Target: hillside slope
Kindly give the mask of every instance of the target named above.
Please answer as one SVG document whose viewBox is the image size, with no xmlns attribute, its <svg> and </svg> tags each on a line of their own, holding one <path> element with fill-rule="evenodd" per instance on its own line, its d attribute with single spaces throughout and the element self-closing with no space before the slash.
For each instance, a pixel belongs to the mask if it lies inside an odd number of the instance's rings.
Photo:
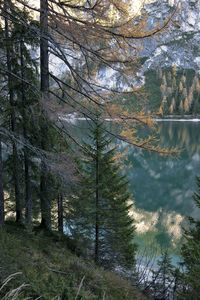
<svg viewBox="0 0 200 300">
<path fill-rule="evenodd" d="M 137 288 L 132 287 L 128 281 L 121 278 L 115 274 L 96 267 L 91 261 L 87 261 L 74 254 L 69 248 L 70 241 L 66 237 L 55 232 L 51 234 L 40 232 L 27 233 L 24 228 L 11 222 L 6 224 L 5 230 L 0 231 L 0 286 L 3 286 L 3 280 L 12 274 L 19 273 L 11 277 L 9 282 L 0 290 L 0 300 L 9 292 L 13 294 L 4 299 L 27 299 L 42 299 L 46 300 L 51 299 L 77 299 L 105 299 L 122 300 L 137 299 L 146 299 Z M 20 295 L 14 298 L 15 293 Z M 27 287 L 22 285 L 27 283 Z M 18 290 L 13 290 L 21 286 Z"/>
</svg>

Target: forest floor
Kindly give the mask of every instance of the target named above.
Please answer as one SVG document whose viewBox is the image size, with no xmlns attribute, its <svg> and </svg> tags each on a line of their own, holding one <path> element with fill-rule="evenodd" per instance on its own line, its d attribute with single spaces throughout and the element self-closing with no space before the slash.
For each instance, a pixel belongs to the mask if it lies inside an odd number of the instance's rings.
<svg viewBox="0 0 200 300">
<path fill-rule="evenodd" d="M 147 299 L 139 290 L 137 287 L 133 287 L 128 280 L 123 279 L 116 274 L 102 269 L 94 265 L 92 261 L 87 260 L 77 256 L 74 250 L 74 246 L 66 236 L 56 232 L 49 233 L 36 230 L 30 233 L 22 226 L 10 221 L 6 223 L 5 229 L 0 230 L 0 299 L 36 299 L 49 300 L 53 299 L 68 300 L 102 299 L 107 300 L 130 300 L 134 299 L 138 300 Z M 4 280 L 9 277 L 7 281 L 4 286 Z"/>
</svg>

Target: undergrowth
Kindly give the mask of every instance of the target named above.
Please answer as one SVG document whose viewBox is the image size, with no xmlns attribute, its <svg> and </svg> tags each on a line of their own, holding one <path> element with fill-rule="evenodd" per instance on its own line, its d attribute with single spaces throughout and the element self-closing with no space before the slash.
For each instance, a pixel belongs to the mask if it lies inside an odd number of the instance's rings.
<svg viewBox="0 0 200 300">
<path fill-rule="evenodd" d="M 8 221 L 4 230 L 0 231 L 0 299 L 7 300 L 36 299 L 51 300 L 49 299 L 71 300 L 102 299 L 106 300 L 110 299 L 117 300 L 145 299 L 138 289 L 131 286 L 130 282 L 121 278 L 116 274 L 112 272 L 106 271 L 101 268 L 94 265 L 92 261 L 86 260 L 77 256 L 74 252 L 76 247 L 70 241 L 67 237 L 56 232 L 48 233 L 41 231 L 35 231 L 28 233 L 24 227 Z"/>
</svg>

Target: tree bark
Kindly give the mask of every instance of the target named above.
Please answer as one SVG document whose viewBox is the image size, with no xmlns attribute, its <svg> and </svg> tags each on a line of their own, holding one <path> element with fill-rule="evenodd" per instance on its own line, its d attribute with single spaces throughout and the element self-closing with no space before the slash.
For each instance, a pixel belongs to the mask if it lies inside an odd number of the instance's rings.
<svg viewBox="0 0 200 300">
<path fill-rule="evenodd" d="M 11 129 L 14 134 L 16 133 L 16 125 L 15 106 L 14 95 L 13 91 L 12 82 L 13 79 L 11 74 L 12 70 L 11 65 L 11 58 L 9 40 L 9 28 L 8 19 L 6 15 L 5 16 L 5 27 L 6 49 L 6 57 L 7 61 L 8 77 L 8 82 L 9 100 L 11 108 L 11 114 L 10 118 L 11 124 Z M 22 212 L 22 207 L 20 191 L 19 172 L 19 165 L 18 167 L 19 161 L 17 149 L 17 146 L 15 141 L 13 141 L 13 175 L 15 192 L 16 212 L 16 222 L 21 222 L 23 221 Z M 7 4 L 11 1 L 4 0 L 4 10 L 6 14 L 8 9 L 8 8 Z"/>
<path fill-rule="evenodd" d="M 0 227 L 1 229 L 4 225 L 5 214 L 4 211 L 4 199 L 3 182 L 3 173 L 2 156 L 2 150 L 1 139 L 0 141 Z"/>
<path fill-rule="evenodd" d="M 47 230 L 51 230 L 51 204 L 49 200 L 48 193 L 48 179 L 46 171 L 47 173 L 47 168 L 43 160 L 41 163 L 41 168 L 40 187 L 40 197 L 41 215 L 41 222 L 40 227 L 45 229 Z"/>
<path fill-rule="evenodd" d="M 96 217 L 95 224 L 95 263 L 98 264 L 99 262 L 99 150 L 98 137 L 96 140 L 96 214 L 95 219 Z"/>
<path fill-rule="evenodd" d="M 49 82 L 49 68 L 48 45 L 48 0 L 40 0 L 40 21 L 41 29 L 40 36 L 41 34 L 40 41 L 40 67 L 41 85 L 40 90 L 41 88 L 41 94 L 42 98 L 46 101 L 48 100 Z M 42 160 L 41 165 L 40 191 L 41 213 L 41 227 L 51 231 L 51 204 L 48 195 L 48 172 L 47 167 L 44 160 Z M 41 147 L 43 151 L 48 151 L 48 147 L 45 134 L 47 129 L 44 121 L 42 121 L 40 131 L 41 129 Z"/>
<path fill-rule="evenodd" d="M 61 193 L 59 193 L 58 196 L 58 231 L 63 233 L 63 197 Z"/>
<path fill-rule="evenodd" d="M 24 168 L 25 188 L 25 220 L 27 225 L 31 225 L 32 223 L 32 206 L 31 191 L 29 165 L 29 152 L 26 146 L 24 148 Z M 26 126 L 27 124 L 27 113 L 26 108 L 27 110 L 27 101 L 25 93 L 24 84 L 24 66 L 23 47 L 23 41 L 21 41 L 20 44 L 20 50 L 21 70 L 21 79 L 22 77 L 21 86 L 22 104 L 23 110 L 22 108 L 23 126 L 23 133 L 25 141 L 27 140 L 27 130 Z"/>
</svg>

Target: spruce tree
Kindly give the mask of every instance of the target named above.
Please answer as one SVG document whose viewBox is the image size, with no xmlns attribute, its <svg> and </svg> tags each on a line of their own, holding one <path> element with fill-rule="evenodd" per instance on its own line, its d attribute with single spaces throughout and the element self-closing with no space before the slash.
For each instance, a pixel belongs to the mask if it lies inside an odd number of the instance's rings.
<svg viewBox="0 0 200 300">
<path fill-rule="evenodd" d="M 185 287 L 184 295 L 187 295 L 188 299 L 196 299 L 194 300 L 200 299 L 200 220 L 196 220 L 191 217 L 189 219 L 190 225 L 189 229 L 184 232 L 185 241 L 182 247 L 183 265 L 185 269 L 183 284 Z M 197 207 L 200 208 L 200 177 L 197 177 L 198 192 L 193 193 L 193 198 L 195 202 Z"/>
<path fill-rule="evenodd" d="M 133 266 L 135 261 L 134 258 L 135 256 L 136 246 L 133 242 L 135 228 L 132 220 L 128 213 L 132 205 L 131 196 L 128 190 L 128 182 L 125 175 L 121 175 L 120 167 L 115 158 L 116 148 L 112 147 L 112 140 L 108 135 L 99 115 L 97 115 L 96 120 L 91 125 L 89 130 L 88 141 L 84 145 L 83 161 L 80 165 L 80 172 L 81 174 L 80 185 L 71 202 L 72 206 L 68 218 L 68 228 L 75 239 L 83 242 L 84 247 L 92 251 L 94 260 L 97 264 L 101 264 L 105 266 L 113 266 L 119 265 L 127 267 Z"/>
<path fill-rule="evenodd" d="M 20 8 L 16 6 L 10 1 L 8 6 L 6 6 L 7 11 L 12 10 L 13 14 L 9 20 L 5 17 L 5 35 L 8 40 L 8 44 L 4 51 L 7 55 L 6 63 L 8 71 L 12 71 L 12 74 L 8 73 L 7 84 L 5 87 L 8 91 L 9 99 L 12 105 L 5 104 L 4 110 L 10 112 L 11 126 L 12 132 L 16 136 L 9 141 L 6 141 L 7 145 L 10 141 L 13 145 L 13 151 L 6 155 L 7 160 L 5 164 L 6 166 L 5 170 L 8 174 L 8 191 L 12 196 L 13 185 L 15 191 L 16 213 L 16 220 L 22 222 L 23 210 L 25 206 L 25 218 L 26 224 L 31 225 L 32 221 L 33 194 L 32 187 L 33 180 L 35 183 L 35 173 L 38 168 L 38 163 L 34 162 L 36 158 L 36 154 L 29 150 L 37 147 L 37 141 L 39 137 L 37 123 L 39 108 L 39 98 L 37 94 L 38 80 L 37 60 L 35 57 L 34 52 L 38 46 L 38 42 L 33 32 L 39 29 L 38 22 L 34 21 L 24 7 Z M 4 122 L 4 127 L 10 128 L 8 118 L 5 113 Z M 19 19 L 24 19 L 23 23 L 19 23 Z M 32 31 L 27 30 L 27 27 L 32 28 Z M 18 138 L 22 140 L 24 142 L 18 142 Z"/>
<path fill-rule="evenodd" d="M 157 263 L 158 267 L 156 270 L 152 270 L 152 281 L 150 284 L 154 297 L 154 299 L 171 299 L 170 296 L 176 292 L 172 290 L 175 285 L 175 280 L 176 280 L 175 276 L 175 272 L 177 272 L 171 262 L 171 258 L 166 250 L 161 256 Z"/>
<path fill-rule="evenodd" d="M 27 30 L 27 26 L 30 26 L 36 30 L 39 28 L 37 22 L 34 22 L 24 7 L 22 10 L 18 9 L 17 14 L 22 17 L 26 25 L 18 23 L 14 24 L 12 32 L 12 39 L 16 41 L 14 49 L 15 51 L 15 56 L 19 58 L 14 65 L 15 74 L 21 79 L 16 80 L 16 89 L 15 93 L 18 101 L 18 112 L 20 116 L 20 132 L 24 139 L 23 156 L 23 174 L 25 206 L 25 223 L 30 226 L 32 223 L 32 218 L 33 198 L 31 194 L 32 186 L 31 177 L 32 169 L 34 164 L 32 160 L 35 155 L 29 149 L 29 145 L 33 147 L 36 146 L 32 135 L 33 131 L 38 132 L 37 124 L 35 127 L 34 122 L 38 113 L 38 110 L 32 108 L 38 105 L 38 99 L 36 96 L 36 91 L 32 87 L 33 83 L 38 88 L 38 72 L 37 59 L 34 58 L 33 51 L 38 46 L 38 42 L 33 33 Z"/>
<path fill-rule="evenodd" d="M 2 26 L 2 32 L 7 38 L 5 43 L 0 44 L 2 51 L 7 55 L 5 60 L 0 62 L 4 69 L 7 67 L 8 71 L 2 78 L 2 84 L 8 95 L 9 101 L 5 101 L 4 108 L 5 112 L 2 118 L 4 122 L 3 126 L 9 131 L 10 123 L 16 125 L 10 127 L 14 137 L 8 140 L 2 139 L 2 143 L 12 144 L 14 150 L 3 155 L 6 158 L 4 171 L 7 181 L 4 185 L 12 199 L 15 193 L 16 211 L 16 220 L 22 222 L 23 213 L 25 208 L 25 223 L 30 226 L 32 224 L 33 208 L 38 205 L 32 201 L 38 199 L 39 190 L 43 184 L 39 185 L 39 177 L 41 173 L 40 161 L 43 166 L 44 162 L 48 162 L 48 151 L 42 147 L 42 140 L 47 142 L 52 150 L 55 144 L 55 130 L 52 125 L 47 116 L 43 114 L 40 94 L 37 51 L 39 46 L 38 38 L 36 33 L 39 32 L 40 27 L 37 21 L 32 19 L 25 6 L 21 7 L 15 6 L 14 1 L 5 2 L 5 12 L 13 11 L 9 19 L 5 13 L 5 27 Z M 46 177 L 45 188 L 50 190 L 45 193 L 45 201 L 49 203 L 52 193 L 52 184 L 49 172 L 46 167 L 45 179 Z M 42 222 L 47 213 L 48 209 L 41 202 Z M 1 97 L 6 98 L 6 92 Z M 52 217 L 48 215 L 49 220 Z"/>
<path fill-rule="evenodd" d="M 16 83 L 15 79 L 11 74 L 14 73 L 13 66 L 13 62 L 16 58 L 15 56 L 14 58 L 13 40 L 11 36 L 11 31 L 13 27 L 12 20 L 10 20 L 9 15 L 11 10 L 15 10 L 15 7 L 11 1 L 4 1 L 4 9 L 5 13 L 4 22 L 4 33 L 5 43 L 4 52 L 6 55 L 6 67 L 8 72 L 7 77 L 7 81 L 8 99 L 10 107 L 10 128 L 13 135 L 18 134 L 17 121 L 17 114 L 16 110 L 17 102 L 14 92 L 15 83 Z M 15 197 L 16 209 L 15 207 L 16 215 L 16 222 L 22 222 L 22 210 L 21 191 L 19 179 L 20 178 L 19 173 L 20 164 L 19 159 L 19 152 L 18 145 L 13 138 L 12 145 L 12 153 L 13 175 L 12 173 L 14 183 Z"/>
</svg>

